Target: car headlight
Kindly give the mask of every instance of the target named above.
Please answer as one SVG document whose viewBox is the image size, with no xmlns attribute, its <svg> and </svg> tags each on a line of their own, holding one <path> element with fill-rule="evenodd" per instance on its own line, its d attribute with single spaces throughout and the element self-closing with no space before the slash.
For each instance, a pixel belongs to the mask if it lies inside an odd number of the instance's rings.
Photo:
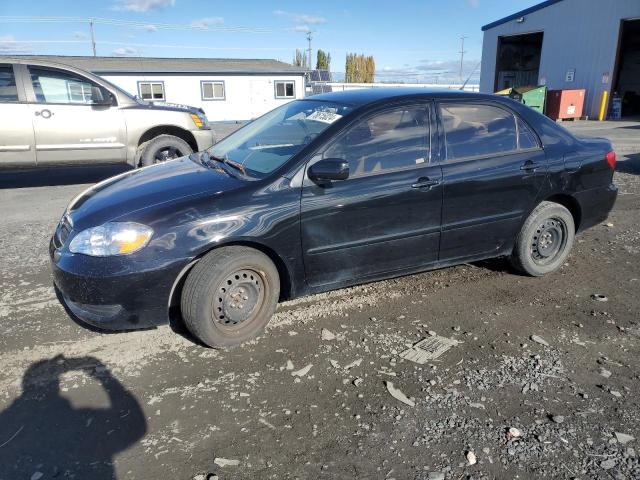
<svg viewBox="0 0 640 480">
<path fill-rule="evenodd" d="M 143 248 L 149 241 L 154 231 L 150 227 L 140 224 L 132 222 L 111 222 L 100 226 L 90 228 L 82 231 L 74 237 L 69 246 L 69 250 L 73 253 L 78 253 L 93 256 L 101 257 L 131 254 Z"/>
<path fill-rule="evenodd" d="M 208 120 L 206 116 L 206 115 L 198 113 L 198 114 L 194 113 L 190 114 L 190 115 L 195 125 L 199 128 L 207 128 L 209 127 Z"/>
</svg>

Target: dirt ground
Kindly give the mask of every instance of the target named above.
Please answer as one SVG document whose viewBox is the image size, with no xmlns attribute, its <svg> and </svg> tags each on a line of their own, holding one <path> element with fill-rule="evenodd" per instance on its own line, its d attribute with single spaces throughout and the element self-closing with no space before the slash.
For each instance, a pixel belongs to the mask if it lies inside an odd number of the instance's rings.
<svg viewBox="0 0 640 480">
<path fill-rule="evenodd" d="M 640 124 L 624 123 L 577 123 L 568 126 L 580 134 L 610 137 L 620 155 L 615 179 L 621 193 L 608 222 L 579 235 L 569 260 L 557 274 L 535 279 L 514 274 L 504 261 L 483 262 L 385 281 L 283 303 L 263 337 L 226 351 L 204 348 L 165 327 L 140 332 L 109 334 L 90 331 L 74 323 L 59 304 L 52 288 L 47 252 L 48 240 L 68 201 L 88 184 L 115 172 L 109 170 L 4 175 L 0 206 L 0 479 L 243 479 L 248 478 L 299 479 L 369 478 L 392 479 L 569 478 L 640 479 L 640 363 Z M 459 342 L 437 359 L 420 365 L 399 356 L 416 341 L 434 334 Z"/>
</svg>

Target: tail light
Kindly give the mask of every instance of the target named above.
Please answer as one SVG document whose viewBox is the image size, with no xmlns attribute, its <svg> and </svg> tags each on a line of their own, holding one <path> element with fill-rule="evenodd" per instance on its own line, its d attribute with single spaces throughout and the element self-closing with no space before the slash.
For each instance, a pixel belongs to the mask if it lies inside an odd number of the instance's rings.
<svg viewBox="0 0 640 480">
<path fill-rule="evenodd" d="M 613 151 L 609 151 L 605 156 L 605 158 L 611 169 L 613 170 L 615 169 L 616 161 L 616 153 Z"/>
</svg>

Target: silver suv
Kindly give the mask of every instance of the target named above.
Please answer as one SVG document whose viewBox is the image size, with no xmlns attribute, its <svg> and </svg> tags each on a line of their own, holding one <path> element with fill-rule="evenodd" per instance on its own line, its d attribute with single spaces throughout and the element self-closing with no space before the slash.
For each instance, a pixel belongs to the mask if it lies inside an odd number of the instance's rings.
<svg viewBox="0 0 640 480">
<path fill-rule="evenodd" d="M 22 58 L 0 57 L 0 167 L 42 166 L 58 164 L 127 162 L 135 167 L 144 166 L 206 149 L 214 143 L 214 134 L 209 126 L 204 112 L 196 108 L 178 105 L 149 103 L 133 97 L 109 82 L 88 72 L 65 65 Z"/>
</svg>

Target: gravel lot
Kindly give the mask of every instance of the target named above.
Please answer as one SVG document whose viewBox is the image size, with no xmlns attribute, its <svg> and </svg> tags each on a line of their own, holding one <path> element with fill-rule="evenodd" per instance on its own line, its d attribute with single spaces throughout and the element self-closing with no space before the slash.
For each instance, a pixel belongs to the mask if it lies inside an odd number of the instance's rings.
<svg viewBox="0 0 640 480">
<path fill-rule="evenodd" d="M 555 275 L 539 279 L 518 276 L 499 260 L 472 264 L 332 292 L 282 304 L 266 333 L 257 340 L 227 351 L 208 350 L 166 328 L 112 335 L 90 331 L 74 323 L 59 304 L 52 289 L 47 254 L 48 239 L 68 201 L 88 184 L 118 172 L 117 167 L 2 174 L 0 200 L 0 469 L 0 480 L 64 478 L 103 479 L 379 478 L 384 479 L 575 478 L 640 479 L 640 387 L 640 123 L 578 122 L 565 125 L 581 134 L 609 137 L 620 154 L 616 177 L 621 193 L 609 221 L 579 236 L 567 264 Z M 399 356 L 412 343 L 435 334 L 458 342 L 438 358 L 420 365 Z"/>
</svg>

